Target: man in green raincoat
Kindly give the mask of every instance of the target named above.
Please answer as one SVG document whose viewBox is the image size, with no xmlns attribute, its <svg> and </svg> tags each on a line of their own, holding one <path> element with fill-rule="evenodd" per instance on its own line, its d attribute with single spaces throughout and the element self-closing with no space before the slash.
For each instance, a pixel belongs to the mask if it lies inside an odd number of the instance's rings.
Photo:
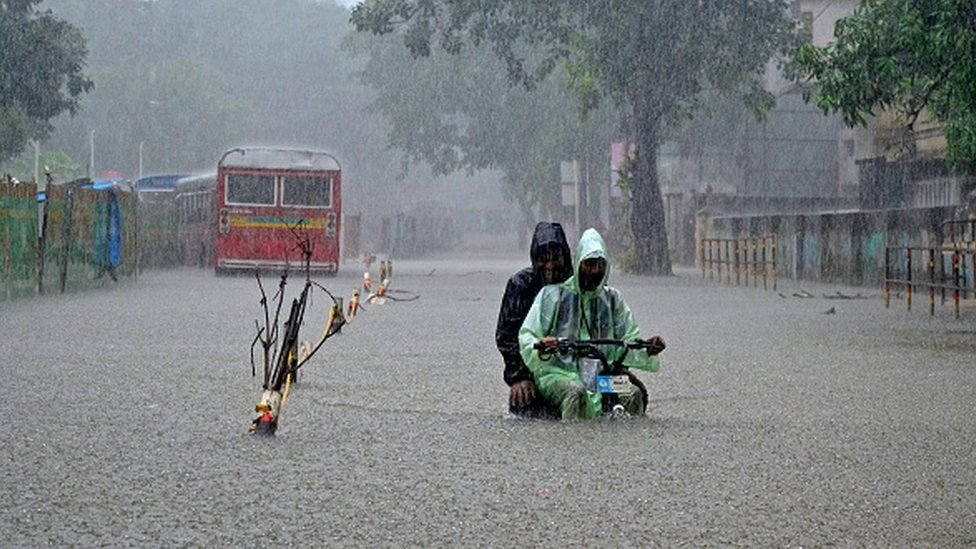
<svg viewBox="0 0 976 549">
<path fill-rule="evenodd" d="M 586 389 L 581 373 L 587 359 L 556 353 L 541 358 L 534 345 L 541 343 L 550 349 L 555 349 L 558 337 L 575 341 L 597 339 L 617 339 L 634 342 L 640 338 L 639 328 L 619 291 L 606 285 L 610 269 L 609 256 L 604 241 L 598 232 L 591 228 L 584 232 L 578 244 L 573 275 L 563 283 L 545 286 L 536 297 L 519 332 L 520 353 L 535 379 L 536 386 L 544 398 L 559 408 L 563 419 L 600 417 L 602 408 L 602 394 Z M 628 352 L 623 366 L 657 372 L 660 366 L 658 354 L 666 347 L 660 336 L 649 338 L 650 349 L 635 349 Z M 643 393 L 635 385 L 629 393 L 618 395 L 626 411 L 632 415 L 643 415 L 646 405 Z M 616 360 L 626 351 L 623 347 L 607 345 L 601 348 L 610 363 Z"/>
</svg>

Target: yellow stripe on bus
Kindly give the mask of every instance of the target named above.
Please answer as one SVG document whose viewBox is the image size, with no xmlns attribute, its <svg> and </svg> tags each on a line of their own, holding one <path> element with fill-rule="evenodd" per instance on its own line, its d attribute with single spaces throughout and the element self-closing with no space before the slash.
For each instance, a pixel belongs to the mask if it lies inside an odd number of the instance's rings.
<svg viewBox="0 0 976 549">
<path fill-rule="evenodd" d="M 240 228 L 269 228 L 274 229 L 279 228 L 289 228 L 298 225 L 299 228 L 304 227 L 310 229 L 325 229 L 326 222 L 324 218 L 306 219 L 304 224 L 299 224 L 300 219 L 293 219 L 271 220 L 267 218 L 255 218 L 244 216 L 230 216 L 230 226 Z"/>
</svg>

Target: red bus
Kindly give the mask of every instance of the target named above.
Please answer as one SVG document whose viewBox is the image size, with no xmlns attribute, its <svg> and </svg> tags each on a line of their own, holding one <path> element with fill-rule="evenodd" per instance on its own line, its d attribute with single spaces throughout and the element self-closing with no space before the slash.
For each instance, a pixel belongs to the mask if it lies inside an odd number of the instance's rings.
<svg viewBox="0 0 976 549">
<path fill-rule="evenodd" d="M 313 271 L 335 273 L 338 269 L 340 255 L 339 242 L 341 207 L 341 168 L 336 158 L 326 152 L 269 148 L 236 148 L 226 152 L 218 163 L 216 196 L 217 216 L 217 230 L 214 253 L 215 271 L 220 274 L 240 269 L 274 269 L 303 267 L 302 253 L 296 234 L 303 238 L 307 237 L 311 245 L 310 267 Z"/>
</svg>

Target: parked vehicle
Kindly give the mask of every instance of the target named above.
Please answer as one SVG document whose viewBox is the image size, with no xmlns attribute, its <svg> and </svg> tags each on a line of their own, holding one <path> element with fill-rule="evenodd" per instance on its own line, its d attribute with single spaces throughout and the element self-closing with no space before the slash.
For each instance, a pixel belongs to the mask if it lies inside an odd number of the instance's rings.
<svg viewBox="0 0 976 549">
<path fill-rule="evenodd" d="M 216 172 L 183 177 L 176 181 L 174 186 L 177 222 L 177 238 L 180 264 L 189 266 L 208 267 L 214 264 L 214 244 L 216 229 Z"/>
<path fill-rule="evenodd" d="M 142 202 L 153 203 L 167 203 L 172 202 L 176 194 L 176 182 L 181 179 L 186 177 L 186 174 L 160 174 L 142 177 L 136 180 L 134 186 L 135 191 Z"/>
<path fill-rule="evenodd" d="M 333 273 L 337 272 L 340 258 L 339 237 L 341 214 L 341 168 L 336 158 L 328 153 L 317 151 L 269 148 L 235 148 L 225 153 L 218 164 L 215 199 L 217 213 L 214 266 L 218 274 L 244 269 L 272 269 L 308 267 L 311 271 Z M 310 242 L 308 257 L 295 243 L 297 234 L 306 234 Z"/>
</svg>

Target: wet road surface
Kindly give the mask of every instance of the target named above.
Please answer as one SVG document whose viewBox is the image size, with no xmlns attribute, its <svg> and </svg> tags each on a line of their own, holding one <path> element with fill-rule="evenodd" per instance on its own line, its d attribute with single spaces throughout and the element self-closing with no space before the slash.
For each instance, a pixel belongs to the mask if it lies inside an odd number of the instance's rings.
<svg viewBox="0 0 976 549">
<path fill-rule="evenodd" d="M 641 374 L 652 396 L 648 418 L 567 423 L 511 419 L 505 416 L 507 392 L 492 334 L 505 281 L 522 263 L 505 260 L 398 261 L 392 287 L 418 293 L 421 299 L 368 307 L 312 360 L 284 410 L 277 438 L 260 439 L 245 433 L 261 389 L 259 378 L 251 378 L 248 350 L 261 311 L 253 278 L 216 278 L 207 271 L 148 272 L 137 282 L 85 293 L 0 303 L 0 372 L 3 378 L 0 525 L 4 546 L 72 545 L 147 546 L 513 546 L 838 545 L 951 546 L 976 545 L 976 310 L 955 321 L 946 307 L 932 320 L 924 310 L 906 312 L 902 301 L 885 310 L 878 290 L 839 288 L 783 280 L 777 293 L 702 282 L 694 270 L 661 280 L 611 275 L 611 284 L 622 290 L 645 334 L 660 334 L 669 342 L 659 374 Z M 323 284 L 347 299 L 362 273 L 354 265 Z M 321 330 L 327 301 L 318 296 L 308 314 L 309 340 Z M 870 300 L 826 300 L 821 295 L 839 290 L 874 295 Z M 817 298 L 792 297 L 802 287 Z"/>
</svg>

